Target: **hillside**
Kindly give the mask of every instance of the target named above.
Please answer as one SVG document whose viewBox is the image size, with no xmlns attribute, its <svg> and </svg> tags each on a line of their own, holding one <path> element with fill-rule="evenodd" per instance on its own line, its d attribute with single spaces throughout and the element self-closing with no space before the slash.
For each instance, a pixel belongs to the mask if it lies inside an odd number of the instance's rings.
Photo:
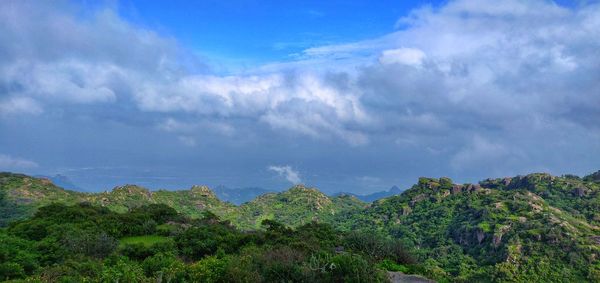
<svg viewBox="0 0 600 283">
<path fill-rule="evenodd" d="M 600 270 L 598 259 L 600 255 L 598 217 L 599 194 L 600 186 L 597 179 L 579 178 L 571 176 L 557 177 L 546 174 L 532 174 L 511 178 L 485 180 L 478 184 L 455 184 L 448 178 L 421 178 L 417 184 L 400 195 L 378 201 L 359 214 L 348 215 L 338 221 L 344 230 L 374 231 L 400 239 L 418 255 L 434 272 L 432 276 L 438 280 L 481 281 L 547 281 L 551 278 L 562 278 L 558 281 L 578 282 L 599 280 Z"/>
<path fill-rule="evenodd" d="M 165 205 L 155 204 L 141 206 L 124 213 L 117 213 L 106 208 L 84 203 L 71 206 L 56 204 L 40 207 L 36 214 L 0 230 L 0 280 L 14 282 L 126 282 L 130 283 L 159 282 L 332 282 L 386 282 L 387 277 L 393 274 L 395 279 L 410 278 L 423 279 L 415 275 L 405 276 L 396 271 L 420 270 L 398 243 L 388 239 L 338 231 L 326 224 L 311 223 L 292 229 L 274 221 L 264 221 L 262 230 L 249 232 L 239 230 L 209 213 L 198 219 L 190 219 Z M 373 250 L 372 246 L 360 240 L 368 237 L 376 246 L 391 247 Z"/>
<path fill-rule="evenodd" d="M 152 191 L 136 185 L 130 185 L 118 186 L 111 191 L 99 193 L 83 193 L 65 190 L 56 186 L 47 179 L 30 177 L 25 175 L 8 173 L 0 173 L 0 190 L 6 194 L 6 201 L 13 203 L 14 211 L 10 216 L 3 217 L 6 223 L 11 220 L 26 217 L 32 215 L 38 207 L 52 203 L 74 204 L 85 202 L 106 207 L 116 212 L 125 212 L 133 208 L 149 204 L 165 204 L 175 209 L 186 216 L 197 218 L 201 216 L 204 211 L 208 210 L 244 229 L 257 229 L 263 219 L 274 219 L 290 226 L 295 227 L 312 221 L 331 222 L 337 214 L 360 210 L 366 205 L 359 200 L 351 196 L 330 197 L 313 188 L 306 188 L 302 186 L 297 186 L 283 192 L 264 194 L 240 206 L 236 206 L 228 202 L 221 201 L 211 189 L 205 186 L 194 186 L 188 190 L 168 191 L 164 190 Z"/>
<path fill-rule="evenodd" d="M 2 218 L 5 223 L 13 219 L 22 218 L 32 215 L 37 208 L 52 203 L 75 204 L 82 202 L 87 202 L 105 207 L 117 212 L 125 212 L 133 208 L 151 204 L 165 204 L 188 216 L 197 218 L 206 210 L 212 211 L 218 215 L 231 215 L 236 208 L 233 204 L 222 202 L 207 186 L 194 186 L 188 190 L 170 191 L 163 190 L 153 191 L 134 185 L 127 185 L 116 187 L 111 192 L 93 193 L 81 193 L 63 189 L 54 185 L 50 180 L 43 178 L 35 178 L 20 174 L 6 173 L 0 173 L 0 192 L 4 194 L 3 201 L 14 208 L 9 212 L 4 212 L 8 215 Z"/>
<path fill-rule="evenodd" d="M 87 194 L 64 190 L 43 179 L 32 178 L 24 175 L 5 173 L 0 174 L 0 214 L 3 226 L 12 220 L 29 216 L 40 206 L 56 202 L 71 204 L 87 202 L 123 213 L 148 204 L 166 204 L 187 217 L 200 218 L 207 209 L 243 230 L 262 229 L 261 224 L 264 219 L 272 219 L 295 228 L 316 221 L 330 224 L 341 231 L 360 232 L 400 240 L 421 264 L 425 274 L 439 281 L 471 282 L 476 281 L 549 281 L 553 278 L 574 282 L 600 281 L 600 172 L 584 177 L 567 175 L 560 177 L 539 173 L 521 176 L 484 180 L 477 184 L 456 184 L 447 178 L 420 178 L 417 184 L 399 194 L 367 204 L 350 195 L 328 196 L 314 188 L 296 186 L 284 192 L 265 194 L 239 206 L 220 201 L 208 187 L 195 186 L 188 190 L 176 191 L 152 191 L 133 185 L 117 187 L 113 191 L 96 194 Z"/>
<path fill-rule="evenodd" d="M 271 193 L 260 196 L 255 199 L 240 206 L 237 214 L 230 218 L 226 218 L 246 229 L 257 229 L 263 219 L 274 219 L 287 225 L 294 226 L 302 225 L 314 221 L 331 223 L 337 215 L 361 211 L 366 204 L 352 196 L 345 196 L 329 197 L 318 190 L 314 188 L 309 188 L 299 185 L 286 191 L 278 193 Z"/>
<path fill-rule="evenodd" d="M 30 177 L 22 174 L 4 173 L 0 173 L 0 227 L 14 220 L 26 217 L 32 215 L 37 208 L 44 205 L 52 203 L 62 203 L 71 204 L 83 201 L 87 195 L 82 193 L 66 190 L 56 186 L 50 181 L 46 179 L 36 178 Z"/>
</svg>

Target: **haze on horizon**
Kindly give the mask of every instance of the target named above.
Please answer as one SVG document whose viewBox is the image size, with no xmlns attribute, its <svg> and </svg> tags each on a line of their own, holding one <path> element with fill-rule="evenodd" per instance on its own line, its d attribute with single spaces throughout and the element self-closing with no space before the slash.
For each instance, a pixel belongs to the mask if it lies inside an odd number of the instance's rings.
<svg viewBox="0 0 600 283">
<path fill-rule="evenodd" d="M 93 3 L 86 1 L 8 1 L 0 1 L 0 170 L 44 175 L 63 174 L 87 190 L 105 190 L 119 184 L 133 183 L 152 188 L 187 188 L 193 184 L 282 189 L 299 182 L 328 192 L 345 191 L 365 194 L 397 185 L 404 189 L 422 176 L 448 176 L 458 182 L 475 182 L 483 178 L 541 172 L 584 175 L 600 169 L 600 3 L 596 1 L 518 1 L 466 0 L 444 1 L 303 1 L 302 5 L 277 1 L 202 1 L 198 3 L 125 0 Z"/>
</svg>

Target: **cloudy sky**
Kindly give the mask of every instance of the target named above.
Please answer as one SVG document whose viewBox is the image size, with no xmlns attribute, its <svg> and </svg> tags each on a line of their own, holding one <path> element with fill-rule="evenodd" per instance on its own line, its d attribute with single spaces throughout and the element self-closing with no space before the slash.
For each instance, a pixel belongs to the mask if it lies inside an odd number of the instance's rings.
<svg viewBox="0 0 600 283">
<path fill-rule="evenodd" d="M 162 1 L 0 1 L 0 170 L 36 174 L 64 174 L 88 190 L 105 190 L 122 183 L 134 183 L 154 188 L 185 188 L 193 184 L 224 185 L 233 187 L 256 186 L 280 190 L 298 182 L 318 187 L 327 192 L 344 191 L 364 193 L 413 184 L 419 176 L 448 176 L 459 182 L 537 172 L 586 174 L 600 169 L 600 3 L 593 1 L 524 1 L 468 0 L 446 1 L 303 1 L 302 5 L 277 1 Z"/>
</svg>

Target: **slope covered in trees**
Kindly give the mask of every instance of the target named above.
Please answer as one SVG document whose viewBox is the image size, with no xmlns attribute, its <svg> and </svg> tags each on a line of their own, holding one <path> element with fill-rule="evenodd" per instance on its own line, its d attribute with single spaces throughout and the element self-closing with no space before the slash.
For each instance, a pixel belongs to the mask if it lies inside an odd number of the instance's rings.
<svg viewBox="0 0 600 283">
<path fill-rule="evenodd" d="M 262 221 L 263 229 L 252 232 L 242 232 L 208 211 L 197 219 L 191 219 L 180 214 L 168 206 L 159 204 L 144 205 L 124 213 L 116 213 L 106 208 L 84 203 L 72 206 L 54 204 L 42 207 L 30 218 L 12 223 L 8 228 L 0 230 L 0 280 L 25 279 L 29 282 L 305 282 L 385 282 L 387 278 L 386 270 L 397 270 L 420 269 L 397 241 L 355 233 L 342 233 L 325 224 L 309 223 L 293 229 L 272 220 Z"/>
<path fill-rule="evenodd" d="M 174 209 L 174 215 L 186 221 L 174 220 L 176 225 L 164 225 L 163 220 L 135 224 L 128 227 L 147 226 L 145 232 L 134 232 L 111 231 L 105 232 L 124 243 L 123 237 L 156 235 L 160 238 L 125 238 L 125 243 L 138 241 L 151 243 L 162 240 L 163 235 L 206 220 L 206 215 L 213 215 L 232 225 L 228 229 L 243 236 L 262 234 L 266 230 L 296 231 L 285 227 L 330 227 L 317 233 L 348 235 L 355 233 L 393 242 L 402 249 L 403 254 L 409 253 L 414 261 L 391 259 L 364 251 L 373 270 L 399 270 L 425 274 L 429 277 L 442 282 L 462 282 L 485 281 L 503 282 L 526 281 L 569 281 L 573 282 L 600 281 L 600 172 L 582 178 L 570 175 L 559 177 L 541 174 L 484 180 L 477 184 L 456 184 L 447 178 L 420 178 L 418 183 L 401 194 L 366 204 L 351 196 L 328 197 L 316 189 L 297 186 L 283 192 L 266 194 L 239 206 L 220 201 L 208 187 L 197 186 L 185 191 L 150 191 L 130 184 L 102 194 L 86 194 L 62 190 L 44 180 L 16 174 L 5 173 L 0 175 L 1 224 L 31 216 L 37 211 L 33 219 L 44 218 L 43 209 L 37 210 L 40 206 L 56 203 L 73 205 L 84 202 L 111 215 L 129 215 L 150 204 L 164 204 Z M 200 260 L 204 257 L 180 246 L 174 258 L 186 260 Z M 314 250 L 294 263 L 299 266 L 310 263 Z M 227 238 L 229 234 L 208 234 L 198 231 L 206 238 L 216 237 L 215 242 Z M 21 222 L 8 227 L 9 236 Z M 346 248 L 351 245 L 345 243 L 338 246 Z M 373 250 L 379 244 L 371 243 Z M 243 254 L 242 250 L 231 253 Z M 360 241 L 367 242 L 368 237 Z"/>
<path fill-rule="evenodd" d="M 125 212 L 133 208 L 149 204 L 166 204 L 181 213 L 193 218 L 200 217 L 204 211 L 210 211 L 224 219 L 229 220 L 239 228 L 248 229 L 255 229 L 259 227 L 263 219 L 274 219 L 290 226 L 297 226 L 308 223 L 314 220 L 324 222 L 331 223 L 336 215 L 362 209 L 366 204 L 351 196 L 344 196 L 330 197 L 315 189 L 302 186 L 295 186 L 284 192 L 264 194 L 251 201 L 238 206 L 219 200 L 214 192 L 206 186 L 194 186 L 188 190 L 169 191 L 165 190 L 152 191 L 136 185 L 127 185 L 116 187 L 112 191 L 100 193 L 83 193 L 65 190 L 56 186 L 46 179 L 29 177 L 25 175 L 8 173 L 0 173 L 0 191 L 5 193 L 7 200 L 16 204 L 21 210 L 13 214 L 10 219 L 29 216 L 39 207 L 51 203 L 75 204 L 81 202 L 86 202 L 105 207 L 117 212 Z"/>
<path fill-rule="evenodd" d="M 598 240 L 600 229 L 597 222 L 600 187 L 597 181 L 571 177 L 556 177 L 545 174 L 533 174 L 514 178 L 486 180 L 478 184 L 459 185 L 446 178 L 437 179 L 421 178 L 417 184 L 400 195 L 378 201 L 359 214 L 348 215 L 338 221 L 338 226 L 345 230 L 375 231 L 399 239 L 433 270 L 438 270 L 431 275 L 438 280 L 477 281 L 556 281 L 579 282 L 600 280 L 600 267 L 598 259 L 600 252 Z"/>
</svg>

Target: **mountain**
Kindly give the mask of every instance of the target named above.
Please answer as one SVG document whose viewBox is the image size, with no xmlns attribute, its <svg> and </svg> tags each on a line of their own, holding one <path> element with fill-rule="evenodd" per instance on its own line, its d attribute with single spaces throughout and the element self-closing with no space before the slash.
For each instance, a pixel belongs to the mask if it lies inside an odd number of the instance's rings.
<svg viewBox="0 0 600 283">
<path fill-rule="evenodd" d="M 272 190 L 269 190 L 258 187 L 234 188 L 230 188 L 225 186 L 219 185 L 221 186 L 216 186 L 213 190 L 219 199 L 230 202 L 237 205 L 247 202 L 261 195 L 273 192 Z"/>
<path fill-rule="evenodd" d="M 388 235 L 399 239 L 435 272 L 431 275 L 435 280 L 464 282 L 483 281 L 539 282 L 554 279 L 565 282 L 596 281 L 600 279 L 600 226 L 600 183 L 594 177 L 554 176 L 547 174 L 532 174 L 524 176 L 485 180 L 477 184 L 454 184 L 449 178 L 420 178 L 418 184 L 399 195 L 377 201 L 360 213 L 345 216 L 337 220 L 338 226 L 347 231 L 366 231 Z"/>
<path fill-rule="evenodd" d="M 213 191 L 204 186 L 195 186 L 188 190 L 174 191 L 152 191 L 133 185 L 119 186 L 112 191 L 96 194 L 80 193 L 59 188 L 48 180 L 10 173 L 0 173 L 0 226 L 10 221 L 29 216 L 40 206 L 56 202 L 71 204 L 86 202 L 106 207 L 115 212 L 125 212 L 146 204 L 167 204 L 181 213 L 198 219 L 207 209 L 243 230 L 259 229 L 262 220 L 270 219 L 295 227 L 315 221 L 330 224 L 344 233 L 360 233 L 399 240 L 421 264 L 421 273 L 441 282 L 537 282 L 558 281 L 573 282 L 600 281 L 600 171 L 584 177 L 569 175 L 559 177 L 541 173 L 502 178 L 487 179 L 475 184 L 457 184 L 448 178 L 419 178 L 418 183 L 399 194 L 377 200 L 368 204 L 348 194 L 330 197 L 314 188 L 295 186 L 286 191 L 262 195 L 239 206 L 221 201 Z"/>
<path fill-rule="evenodd" d="M 82 202 L 86 202 L 103 206 L 117 212 L 124 212 L 130 209 L 144 205 L 157 203 L 166 204 L 174 208 L 179 212 L 192 217 L 198 217 L 206 210 L 210 210 L 219 215 L 229 215 L 235 209 L 235 205 L 219 200 L 216 196 L 207 186 L 193 186 L 189 190 L 169 191 L 164 190 L 152 191 L 136 185 L 127 185 L 115 187 L 112 191 L 99 193 L 85 193 L 66 190 L 55 185 L 49 179 L 32 177 L 20 174 L 6 173 L 0 173 L 0 189 L 3 193 L 5 201 L 18 208 L 19 213 L 11 214 L 10 219 L 24 218 L 33 214 L 37 208 L 52 203 L 74 204 Z"/>
<path fill-rule="evenodd" d="M 190 217 L 200 217 L 204 211 L 209 210 L 223 219 L 228 220 L 237 226 L 244 229 L 253 229 L 259 227 L 262 219 L 274 219 L 293 227 L 316 220 L 327 222 L 332 222 L 334 215 L 362 209 L 366 204 L 351 196 L 330 197 L 313 188 L 306 188 L 302 186 L 296 186 L 286 191 L 278 193 L 267 193 L 239 206 L 220 200 L 215 192 L 205 186 L 194 186 L 188 190 L 168 191 L 164 190 L 152 191 L 136 185 L 129 185 L 119 186 L 110 191 L 99 193 L 83 193 L 62 189 L 45 178 L 35 178 L 20 174 L 6 173 L 0 173 L 0 189 L 6 196 L 6 201 L 13 204 L 16 212 L 3 218 L 7 221 L 27 217 L 33 214 L 37 208 L 52 203 L 76 204 L 82 202 L 87 202 L 105 207 L 117 212 L 125 212 L 131 209 L 148 204 L 165 204 Z"/>
<path fill-rule="evenodd" d="M 350 195 L 355 197 L 365 202 L 371 202 L 384 198 L 402 193 L 402 190 L 396 186 L 394 186 L 389 189 L 390 190 L 377 192 L 371 194 L 365 195 L 353 194 L 355 193 L 342 192 L 335 194 L 335 196 L 346 195 Z"/>
<path fill-rule="evenodd" d="M 212 211 L 218 215 L 228 215 L 235 209 L 235 205 L 219 200 L 213 191 L 206 186 L 193 186 L 188 190 L 183 190 L 171 191 L 163 190 L 151 191 L 145 188 L 134 185 L 126 185 L 114 188 L 112 191 L 95 194 L 90 194 L 86 196 L 85 201 L 107 207 L 114 211 L 120 212 L 124 212 L 136 207 L 148 204 L 165 204 L 188 216 L 195 217 L 200 217 L 204 211 L 208 210 Z"/>
<path fill-rule="evenodd" d="M 330 197 L 314 188 L 308 188 L 301 185 L 297 185 L 286 191 L 278 193 L 271 193 L 260 196 L 255 199 L 240 206 L 235 216 L 229 219 L 234 223 L 245 229 L 254 229 L 260 226 L 262 219 L 274 219 L 287 225 L 292 226 L 298 226 L 315 221 L 332 223 L 333 220 L 337 215 L 360 211 L 367 205 L 353 196 L 344 196 Z"/>
</svg>

